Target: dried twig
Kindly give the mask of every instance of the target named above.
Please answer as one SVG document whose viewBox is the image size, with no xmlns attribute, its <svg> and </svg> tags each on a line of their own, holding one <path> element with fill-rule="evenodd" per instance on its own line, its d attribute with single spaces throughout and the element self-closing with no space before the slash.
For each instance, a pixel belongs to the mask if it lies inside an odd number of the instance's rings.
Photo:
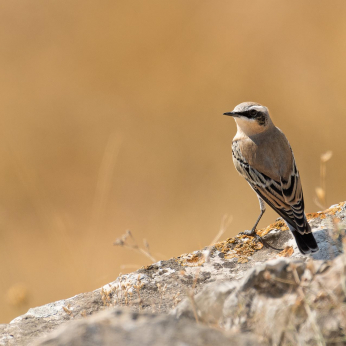
<svg viewBox="0 0 346 346">
<path fill-rule="evenodd" d="M 139 247 L 135 239 L 130 230 L 127 230 L 126 233 L 116 240 L 112 245 L 119 246 L 132 250 L 133 250 L 144 255 L 149 258 L 152 262 L 156 262 L 156 259 L 151 255 L 148 242 L 144 239 L 143 241 L 144 245 L 144 248 Z M 127 242 L 130 238 L 132 243 Z"/>
<path fill-rule="evenodd" d="M 292 262 L 291 266 L 293 274 L 295 281 L 298 286 L 297 291 L 304 304 L 304 307 L 310 321 L 311 325 L 315 332 L 318 345 L 323 346 L 327 345 L 326 344 L 322 332 L 318 325 L 315 317 L 311 310 L 310 306 L 307 299 L 302 286 L 301 287 L 301 282 L 298 274 L 296 268 L 296 267 Z"/>
</svg>

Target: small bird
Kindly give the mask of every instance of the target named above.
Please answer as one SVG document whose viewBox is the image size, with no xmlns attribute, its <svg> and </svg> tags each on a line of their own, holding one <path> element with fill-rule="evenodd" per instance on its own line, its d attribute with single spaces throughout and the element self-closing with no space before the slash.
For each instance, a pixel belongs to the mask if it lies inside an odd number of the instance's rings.
<svg viewBox="0 0 346 346">
<path fill-rule="evenodd" d="M 232 153 L 234 165 L 237 170 L 246 180 L 258 196 L 261 212 L 252 230 L 243 232 L 242 234 L 259 237 L 263 241 L 256 233 L 256 228 L 266 209 L 264 201 L 283 218 L 295 238 L 298 247 L 301 253 L 306 254 L 317 252 L 319 249 L 304 212 L 304 202 L 301 182 L 291 147 L 286 137 L 281 130 L 274 125 L 271 119 L 267 108 L 257 103 L 251 102 L 245 102 L 236 106 L 232 112 L 223 113 L 234 118 L 237 126 L 237 131 L 232 143 Z"/>
</svg>

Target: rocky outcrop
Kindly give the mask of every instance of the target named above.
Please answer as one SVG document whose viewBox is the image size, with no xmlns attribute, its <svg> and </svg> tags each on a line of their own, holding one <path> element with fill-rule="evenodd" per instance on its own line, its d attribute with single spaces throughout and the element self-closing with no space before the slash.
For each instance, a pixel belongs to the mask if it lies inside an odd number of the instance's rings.
<svg viewBox="0 0 346 346">
<path fill-rule="evenodd" d="M 176 346 L 180 345 L 203 346 L 215 345 L 226 346 L 245 346 L 260 345 L 255 335 L 244 335 L 240 334 L 235 336 L 231 339 L 222 331 L 210 328 L 201 324 L 196 324 L 193 320 L 177 319 L 172 316 L 147 313 L 142 313 L 130 312 L 124 309 L 109 309 L 88 318 L 65 324 L 43 341 L 39 341 L 34 345 L 47 346 L 72 346 L 79 345 L 84 346 L 107 345 L 127 345 Z"/>
<path fill-rule="evenodd" d="M 346 294 L 346 256 L 342 255 L 330 262 L 318 261 L 303 262 L 299 260 L 283 258 L 263 263 L 250 270 L 240 282 L 225 281 L 221 283 L 215 282 L 207 285 L 193 300 L 186 300 L 176 308 L 173 314 L 178 318 L 187 317 L 194 321 L 197 316 L 199 321 L 209 325 L 217 325 L 224 330 L 231 330 L 236 336 L 246 331 L 250 331 L 266 344 L 275 345 L 317 345 L 336 344 L 345 345 L 346 341 L 346 306 L 345 302 Z"/>
<path fill-rule="evenodd" d="M 207 248 L 144 267 L 133 273 L 120 276 L 113 282 L 93 292 L 81 294 L 71 298 L 31 309 L 24 315 L 17 318 L 7 325 L 0 325 L 0 345 L 27 345 L 32 342 L 37 345 L 110 345 L 114 343 L 130 345 L 155 345 L 155 340 L 166 345 L 205 345 L 217 342 L 221 345 L 235 341 L 237 345 L 275 344 L 340 344 L 346 340 L 344 332 L 346 286 L 345 277 L 345 258 L 343 254 L 343 236 L 345 232 L 346 206 L 344 201 L 324 211 L 307 215 L 321 250 L 310 257 L 301 255 L 283 221 L 279 219 L 273 224 L 258 232 L 269 244 L 285 249 L 280 252 L 265 247 L 250 237 L 237 236 L 215 244 Z"/>
</svg>

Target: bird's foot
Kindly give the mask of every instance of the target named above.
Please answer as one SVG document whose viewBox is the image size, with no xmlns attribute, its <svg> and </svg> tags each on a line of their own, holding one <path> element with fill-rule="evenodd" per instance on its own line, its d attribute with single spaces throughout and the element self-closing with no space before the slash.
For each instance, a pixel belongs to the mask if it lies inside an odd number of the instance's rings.
<svg viewBox="0 0 346 346">
<path fill-rule="evenodd" d="M 279 251 L 283 251 L 283 249 L 276 248 L 271 245 L 260 236 L 256 233 L 256 229 L 251 229 L 253 230 L 247 230 L 239 233 L 239 235 L 242 235 L 251 236 L 255 238 L 262 243 L 265 247 L 275 249 L 273 250 Z"/>
</svg>

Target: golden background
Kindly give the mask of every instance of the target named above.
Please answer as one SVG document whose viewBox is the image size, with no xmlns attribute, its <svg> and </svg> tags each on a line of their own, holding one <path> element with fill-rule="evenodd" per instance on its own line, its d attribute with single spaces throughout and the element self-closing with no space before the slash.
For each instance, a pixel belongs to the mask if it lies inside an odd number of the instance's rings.
<svg viewBox="0 0 346 346">
<path fill-rule="evenodd" d="M 231 142 L 236 130 L 233 119 L 221 115 L 242 101 L 256 101 L 269 107 L 275 124 L 283 130 L 291 142 L 302 178 L 307 212 L 319 210 L 314 203 L 315 187 L 319 185 L 319 157 L 326 150 L 333 150 L 333 158 L 327 163 L 328 205 L 345 200 L 346 56 L 346 2 L 342 0 L 330 2 L 310 1 L 206 1 L 198 0 L 30 1 L 11 0 L 0 3 L 0 193 L 0 322 L 4 323 L 32 307 L 94 289 L 114 280 L 120 272 L 132 271 L 151 260 L 130 250 L 113 246 L 113 242 L 129 228 L 140 245 L 146 238 L 157 261 L 207 246 L 218 232 L 223 214 L 233 215 L 233 221 L 222 238 L 226 238 L 252 226 L 259 213 L 257 197 L 235 170 L 231 158 Z M 272 223 L 278 215 L 268 209 L 259 227 Z"/>
</svg>

